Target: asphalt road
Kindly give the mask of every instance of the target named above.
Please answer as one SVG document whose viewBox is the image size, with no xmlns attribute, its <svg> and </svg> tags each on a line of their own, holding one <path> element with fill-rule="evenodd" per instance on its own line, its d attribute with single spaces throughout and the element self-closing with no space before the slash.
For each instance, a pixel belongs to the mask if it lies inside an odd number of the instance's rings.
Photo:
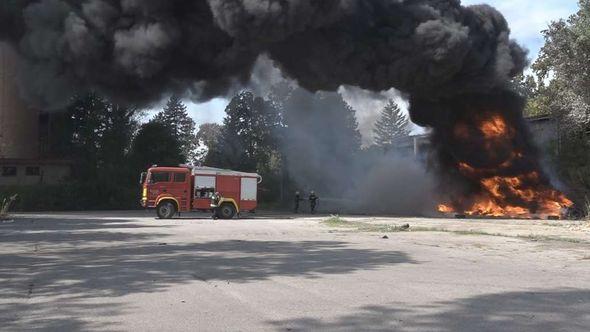
<svg viewBox="0 0 590 332">
<path fill-rule="evenodd" d="M 173 220 L 156 220 L 151 213 L 110 212 L 105 213 L 21 215 L 12 222 L 0 223 L 0 331 L 325 331 L 590 331 L 590 253 L 588 244 L 563 241 L 533 241 L 521 238 L 433 232 L 397 232 L 385 234 L 335 229 L 321 223 L 322 217 L 313 218 L 265 215 L 252 219 L 214 222 L 199 215 Z M 388 218 L 395 223 L 409 221 L 402 218 Z"/>
</svg>

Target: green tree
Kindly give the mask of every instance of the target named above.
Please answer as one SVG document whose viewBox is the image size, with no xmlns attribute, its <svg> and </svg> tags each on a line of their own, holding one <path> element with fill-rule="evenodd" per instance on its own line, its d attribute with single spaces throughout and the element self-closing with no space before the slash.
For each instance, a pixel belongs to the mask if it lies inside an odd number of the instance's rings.
<svg viewBox="0 0 590 332">
<path fill-rule="evenodd" d="M 276 148 L 275 131 L 280 125 L 280 117 L 273 105 L 262 98 L 256 97 L 249 91 L 244 91 L 233 97 L 226 109 L 226 114 L 217 147 L 209 152 L 207 159 L 215 166 L 245 171 L 254 171 L 268 163 L 272 153 Z"/>
<path fill-rule="evenodd" d="M 515 90 L 523 97 L 527 99 L 527 102 L 523 114 L 525 117 L 544 116 L 552 114 L 552 103 L 556 97 L 556 92 L 552 83 L 546 85 L 541 78 L 531 75 L 523 75 L 521 74 L 513 79 L 512 83 Z"/>
<path fill-rule="evenodd" d="M 145 170 L 155 164 L 163 166 L 173 166 L 184 162 L 184 157 L 181 150 L 181 146 L 176 135 L 171 131 L 170 127 L 156 121 L 151 121 L 142 125 L 133 142 L 131 150 L 131 159 L 137 170 Z"/>
<path fill-rule="evenodd" d="M 279 136 L 282 126 L 280 114 L 275 103 L 256 96 L 248 91 L 244 91 L 233 97 L 226 109 L 226 116 L 217 140 L 209 148 L 205 160 L 205 165 L 259 173 L 265 179 L 259 188 L 262 201 L 267 202 L 276 201 L 280 194 L 282 159 L 279 150 Z M 212 137 L 217 135 L 208 135 Z"/>
<path fill-rule="evenodd" d="M 214 151 L 217 146 L 219 142 L 223 127 L 221 125 L 214 123 L 205 123 L 200 126 L 196 136 L 198 143 L 197 159 L 200 164 L 209 165 L 212 161 L 207 159 L 208 154 L 209 156 L 209 151 Z"/>
<path fill-rule="evenodd" d="M 196 126 L 195 122 L 189 115 L 186 107 L 178 96 L 174 95 L 171 96 L 163 110 L 155 116 L 154 121 L 158 122 L 169 127 L 172 132 L 176 137 L 180 144 L 180 150 L 185 157 L 185 161 L 191 162 L 195 162 L 197 157 L 197 147 L 198 143 L 195 132 Z"/>
<path fill-rule="evenodd" d="M 138 126 L 137 117 L 140 113 L 136 108 L 123 106 L 111 103 L 93 92 L 84 96 L 77 97 L 67 111 L 70 119 L 68 126 L 70 141 L 68 154 L 77 160 L 77 164 L 75 176 L 82 180 L 94 179 L 101 176 L 112 178 L 117 176 L 125 177 L 124 167 L 121 163 L 124 159 L 129 149 L 132 138 Z"/>
<path fill-rule="evenodd" d="M 550 87 L 554 94 L 551 103 L 551 108 L 554 114 L 559 117 L 562 122 L 562 126 L 570 130 L 582 130 L 586 131 L 590 129 L 590 64 L 588 60 L 590 56 L 590 0 L 579 0 L 579 11 L 567 20 L 561 20 L 551 23 L 547 30 L 543 31 L 545 42 L 538 59 L 532 67 L 542 80 L 552 78 Z"/>
<path fill-rule="evenodd" d="M 123 208 L 128 209 L 137 206 L 137 187 L 136 178 L 137 172 L 129 161 L 128 156 L 132 138 L 137 130 L 138 124 L 137 118 L 142 113 L 137 109 L 116 104 L 94 93 L 75 97 L 71 104 L 64 112 L 65 116 L 57 128 L 63 131 L 59 136 L 58 149 L 61 155 L 74 161 L 72 174 L 69 183 L 60 185 L 60 190 L 66 193 L 52 197 L 51 204 L 38 206 L 48 206 L 53 209 L 114 209 Z M 34 209 L 35 204 L 30 202 Z"/>
<path fill-rule="evenodd" d="M 376 146 L 385 150 L 386 151 L 392 148 L 395 144 L 399 140 L 409 136 L 409 120 L 403 113 L 397 104 L 394 100 L 390 100 L 381 112 L 380 117 L 377 121 L 374 128 L 374 140 Z"/>
<path fill-rule="evenodd" d="M 559 144 L 559 154 L 556 159 L 557 168 L 574 193 L 573 198 L 579 202 L 590 197 L 590 156 L 587 151 L 590 146 L 590 61 L 590 0 L 580 0 L 578 12 L 568 18 L 553 22 L 549 26 L 543 33 L 545 38 L 545 44 L 542 49 L 538 60 L 533 64 L 533 68 L 539 77 L 540 82 L 550 80 L 548 84 L 541 89 L 536 99 L 543 98 L 541 103 L 559 122 L 560 133 Z"/>
</svg>

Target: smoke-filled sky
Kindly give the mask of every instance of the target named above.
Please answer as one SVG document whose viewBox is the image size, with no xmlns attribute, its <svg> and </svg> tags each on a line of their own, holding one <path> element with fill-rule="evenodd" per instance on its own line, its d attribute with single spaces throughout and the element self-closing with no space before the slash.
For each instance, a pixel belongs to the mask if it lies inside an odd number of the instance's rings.
<svg viewBox="0 0 590 332">
<path fill-rule="evenodd" d="M 533 62 L 544 42 L 540 32 L 547 27 L 548 23 L 559 18 L 566 18 L 577 10 L 577 0 L 546 0 L 542 1 L 532 0 L 463 0 L 462 5 L 469 5 L 486 3 L 495 7 L 504 14 L 510 26 L 513 37 L 530 50 L 529 56 Z M 357 116 L 364 143 L 369 143 L 371 136 L 371 128 L 379 112 L 379 108 L 384 105 L 384 99 L 368 91 L 345 89 L 344 95 L 348 102 L 356 108 L 358 112 Z M 222 98 L 216 98 L 206 103 L 196 103 L 188 102 L 191 114 L 197 123 L 214 122 L 220 123 L 225 115 L 224 110 L 229 100 Z M 394 96 L 395 92 L 391 91 L 385 96 Z"/>
<path fill-rule="evenodd" d="M 529 41 L 516 30 L 530 31 L 529 25 L 516 23 L 513 35 L 503 12 L 509 13 L 514 10 L 541 30 L 552 17 L 538 19 L 538 4 L 528 6 L 499 3 L 476 5 L 458 0 L 367 1 L 359 0 L 286 0 L 282 1 L 268 0 L 14 0 L 0 5 L 0 37 L 18 45 L 22 63 L 18 81 L 24 98 L 34 107 L 55 111 L 66 105 L 72 94 L 96 91 L 118 102 L 149 106 L 175 92 L 197 101 L 207 101 L 218 96 L 220 104 L 240 89 L 250 88 L 258 95 L 266 94 L 271 83 L 281 78 L 273 64 L 302 87 L 311 91 L 340 91 L 358 112 L 361 129 L 366 133 L 379 110 L 379 102 L 396 95 L 394 88 L 411 97 L 414 106 L 471 93 L 484 93 L 503 86 L 526 67 L 528 50 L 521 46 Z M 436 110 L 412 107 L 412 119 L 424 126 L 434 127 L 441 120 Z"/>
</svg>

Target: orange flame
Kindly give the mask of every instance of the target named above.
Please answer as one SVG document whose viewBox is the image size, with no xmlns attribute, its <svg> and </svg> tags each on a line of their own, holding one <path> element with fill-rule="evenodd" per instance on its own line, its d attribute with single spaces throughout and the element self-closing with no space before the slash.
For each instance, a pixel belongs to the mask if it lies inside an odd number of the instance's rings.
<svg viewBox="0 0 590 332">
<path fill-rule="evenodd" d="M 538 183 L 539 177 L 537 171 L 516 177 L 507 177 L 497 176 L 480 179 L 482 193 L 473 199 L 473 203 L 464 210 L 459 212 L 472 216 L 510 217 L 527 218 L 531 218 L 535 215 L 540 216 L 561 216 L 564 209 L 572 206 L 573 202 L 566 197 L 563 193 Z M 438 211 L 444 213 L 453 213 L 458 212 L 451 204 L 439 204 Z M 465 163 L 461 163 L 459 167 L 470 172 L 477 172 L 477 170 Z M 528 206 L 537 206 L 534 212 Z"/>
<path fill-rule="evenodd" d="M 460 213 L 472 216 L 532 218 L 534 216 L 561 216 L 566 208 L 570 207 L 574 204 L 562 193 L 542 182 L 538 171 L 529 171 L 517 176 L 499 176 L 503 171 L 508 170 L 513 166 L 515 161 L 525 157 L 521 151 L 514 151 L 507 160 L 494 169 L 477 168 L 462 161 L 457 163 L 457 167 L 462 175 L 479 183 L 481 190 L 475 197 L 463 198 L 458 202 L 438 205 L 438 211 L 442 213 Z M 480 122 L 478 128 L 485 139 L 496 141 L 500 139 L 511 138 L 515 133 L 514 129 L 508 126 L 504 118 L 498 115 L 493 115 Z M 454 132 L 455 136 L 467 139 L 470 131 L 464 124 L 457 124 Z"/>
<path fill-rule="evenodd" d="M 497 115 L 493 115 L 493 116 L 486 120 L 482 122 L 479 128 L 483 134 L 485 138 L 490 139 L 495 139 L 507 136 L 509 134 L 507 125 L 505 121 L 501 116 Z"/>
</svg>

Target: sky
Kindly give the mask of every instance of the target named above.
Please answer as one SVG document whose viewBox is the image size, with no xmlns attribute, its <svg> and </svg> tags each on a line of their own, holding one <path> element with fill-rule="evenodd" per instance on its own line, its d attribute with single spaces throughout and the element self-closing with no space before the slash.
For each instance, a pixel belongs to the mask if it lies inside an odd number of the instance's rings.
<svg viewBox="0 0 590 332">
<path fill-rule="evenodd" d="M 512 37 L 529 50 L 529 58 L 534 62 L 544 41 L 541 31 L 545 29 L 551 21 L 566 18 L 577 11 L 577 0 L 463 0 L 462 5 L 473 5 L 485 3 L 491 5 L 504 14 L 511 28 Z M 365 143 L 370 141 L 370 129 L 379 111 L 375 109 L 382 104 L 384 100 L 371 100 L 373 93 L 358 92 L 345 94 L 345 98 L 357 111 L 360 127 Z M 204 123 L 211 122 L 221 123 L 225 115 L 224 110 L 228 102 L 227 98 L 217 98 L 208 102 L 198 104 L 187 101 L 190 114 L 194 119 L 198 126 Z"/>
</svg>

